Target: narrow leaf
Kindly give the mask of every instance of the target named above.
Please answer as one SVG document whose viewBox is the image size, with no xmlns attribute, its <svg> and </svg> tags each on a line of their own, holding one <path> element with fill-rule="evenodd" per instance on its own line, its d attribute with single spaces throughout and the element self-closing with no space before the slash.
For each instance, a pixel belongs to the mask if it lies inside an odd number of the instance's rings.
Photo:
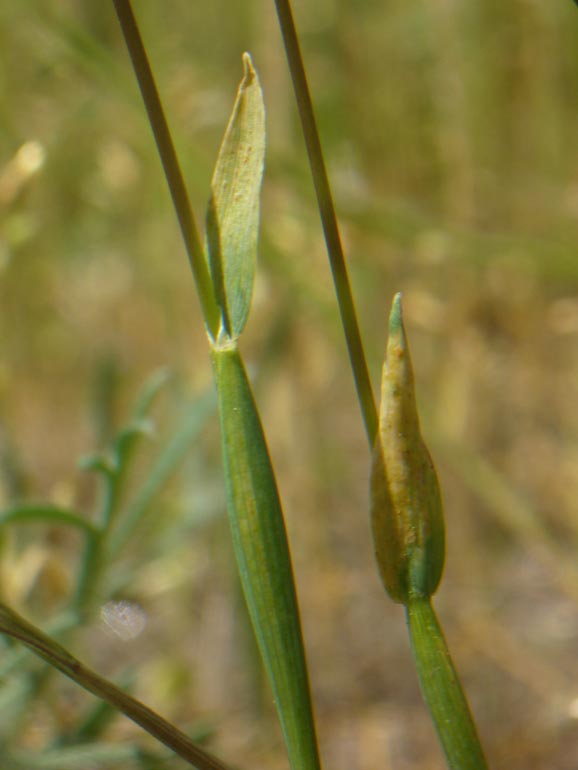
<svg viewBox="0 0 578 770">
<path fill-rule="evenodd" d="M 113 558 L 127 541 L 149 509 L 155 497 L 176 471 L 209 419 L 214 413 L 216 406 L 214 390 L 212 389 L 196 397 L 179 417 L 178 427 L 168 443 L 160 449 L 157 459 L 148 471 L 145 479 L 114 530 L 110 535 L 109 548 L 109 557 Z"/>
<path fill-rule="evenodd" d="M 123 766 L 130 763 L 133 768 L 135 763 L 139 758 L 141 749 L 130 744 L 120 745 L 114 745 L 103 743 L 94 743 L 89 746 L 78 746 L 46 750 L 38 753 L 27 752 L 17 753 L 14 757 L 17 763 L 17 767 L 29 770 L 85 770 L 89 768 L 95 770 L 99 768 Z"/>
<path fill-rule="evenodd" d="M 237 338 L 244 327 L 249 311 L 256 266 L 259 219 L 259 199 L 264 166 L 265 140 L 265 113 L 262 93 L 258 77 L 249 55 L 243 54 L 244 73 L 230 120 L 219 153 L 211 185 L 211 195 L 207 212 L 207 250 L 214 290 L 221 312 L 224 331 L 229 338 Z"/>
<path fill-rule="evenodd" d="M 234 547 L 243 589 L 260 651 L 273 692 L 284 734 L 292 770 L 319 770 L 319 761 L 305 656 L 291 562 L 281 505 L 261 424 L 246 373 L 237 349 L 231 347 L 213 350 L 213 362 L 218 395 L 229 517 Z"/>
<path fill-rule="evenodd" d="M 7 524 L 16 523 L 37 522 L 55 525 L 59 524 L 84 530 L 89 534 L 95 534 L 95 529 L 91 522 L 77 512 L 46 503 L 19 503 L 0 511 L 0 527 Z"/>
</svg>

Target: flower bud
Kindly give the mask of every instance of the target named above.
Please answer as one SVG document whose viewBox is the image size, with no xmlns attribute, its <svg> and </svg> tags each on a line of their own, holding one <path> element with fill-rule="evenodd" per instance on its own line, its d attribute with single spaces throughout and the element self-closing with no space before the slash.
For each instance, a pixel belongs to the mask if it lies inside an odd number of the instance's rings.
<svg viewBox="0 0 578 770">
<path fill-rule="evenodd" d="M 401 312 L 401 295 L 397 294 L 394 299 L 389 321 L 389 334 L 382 378 L 379 428 L 374 451 L 371 479 L 371 519 L 374 544 L 382 581 L 393 600 L 405 604 L 412 598 L 432 595 L 438 587 L 443 569 L 445 545 L 443 510 L 438 479 L 428 450 L 422 438 L 415 397 L 414 378 Z"/>
</svg>

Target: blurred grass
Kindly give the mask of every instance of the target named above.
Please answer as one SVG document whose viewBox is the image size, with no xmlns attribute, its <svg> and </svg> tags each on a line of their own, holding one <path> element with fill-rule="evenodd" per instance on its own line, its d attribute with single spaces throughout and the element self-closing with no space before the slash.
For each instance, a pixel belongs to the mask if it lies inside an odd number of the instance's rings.
<svg viewBox="0 0 578 770">
<path fill-rule="evenodd" d="M 427 2 L 325 0 L 294 4 L 333 184 L 370 362 L 377 383 L 391 293 L 402 289 L 428 439 L 442 476 L 448 522 L 448 568 L 438 605 L 494 767 L 574 769 L 578 748 L 578 591 L 575 567 L 578 544 L 578 143 L 578 15 L 571 3 Z M 95 491 L 75 466 L 78 456 L 99 447 L 125 416 L 140 382 L 161 364 L 175 371 L 176 382 L 157 415 L 160 435 L 168 434 L 181 405 L 210 381 L 209 357 L 187 261 L 112 7 L 84 2 L 60 3 L 56 11 L 37 1 L 1 4 L 0 21 L 0 501 L 29 497 L 86 509 Z M 161 4 L 143 0 L 135 5 L 198 213 L 205 209 L 211 171 L 239 74 L 241 51 L 251 50 L 265 87 L 269 135 L 260 272 L 246 343 L 287 510 L 326 765 L 336 768 L 442 768 L 410 661 L 401 612 L 382 596 L 369 540 L 367 489 L 369 464 L 272 3 L 262 1 Z M 140 533 L 127 560 L 126 596 L 137 597 L 148 616 L 146 632 L 130 643 L 106 635 L 96 621 L 82 638 L 95 666 L 112 677 L 127 666 L 135 672 L 138 694 L 184 724 L 204 722 L 214 731 L 213 743 L 224 755 L 244 757 L 243 766 L 278 767 L 284 762 L 266 691 L 262 692 L 231 567 L 219 478 L 214 420 L 160 507 L 167 526 Z M 54 529 L 29 527 L 4 550 L 5 596 L 44 619 L 68 591 L 78 542 Z M 80 696 L 63 684 L 64 698 L 22 737 L 27 749 L 66 729 Z M 34 173 L 14 157 L 26 142 L 37 142 L 45 161 Z M 133 729 L 117 719 L 107 736 L 123 736 Z"/>
</svg>

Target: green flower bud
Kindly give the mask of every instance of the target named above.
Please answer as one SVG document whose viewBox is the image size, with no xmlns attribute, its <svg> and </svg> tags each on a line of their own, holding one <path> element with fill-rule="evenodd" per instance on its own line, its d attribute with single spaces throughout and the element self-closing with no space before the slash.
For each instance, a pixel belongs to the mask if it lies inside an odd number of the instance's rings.
<svg viewBox="0 0 578 770">
<path fill-rule="evenodd" d="M 416 404 L 413 371 L 402 318 L 401 294 L 394 297 L 389 323 L 389 334 L 382 378 L 379 429 L 374 450 L 371 480 L 371 522 L 377 560 L 384 585 L 393 600 L 406 605 L 412 598 L 430 596 L 437 590 L 443 570 L 445 546 L 443 510 L 438 479 L 428 450 L 422 438 Z"/>
</svg>

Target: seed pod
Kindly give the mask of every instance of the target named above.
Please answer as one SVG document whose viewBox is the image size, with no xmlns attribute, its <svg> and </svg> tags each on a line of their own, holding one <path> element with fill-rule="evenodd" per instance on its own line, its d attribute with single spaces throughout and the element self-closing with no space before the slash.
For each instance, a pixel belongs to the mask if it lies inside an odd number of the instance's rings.
<svg viewBox="0 0 578 770">
<path fill-rule="evenodd" d="M 379 429 L 374 452 L 371 480 L 371 519 L 374 544 L 382 581 L 393 600 L 405 604 L 412 598 L 432 595 L 438 587 L 443 569 L 445 544 L 443 509 L 437 475 L 427 448 L 422 438 L 416 404 L 413 372 L 403 324 L 401 308 L 401 295 L 397 294 L 394 299 L 389 321 L 389 334 L 382 378 Z"/>
</svg>

